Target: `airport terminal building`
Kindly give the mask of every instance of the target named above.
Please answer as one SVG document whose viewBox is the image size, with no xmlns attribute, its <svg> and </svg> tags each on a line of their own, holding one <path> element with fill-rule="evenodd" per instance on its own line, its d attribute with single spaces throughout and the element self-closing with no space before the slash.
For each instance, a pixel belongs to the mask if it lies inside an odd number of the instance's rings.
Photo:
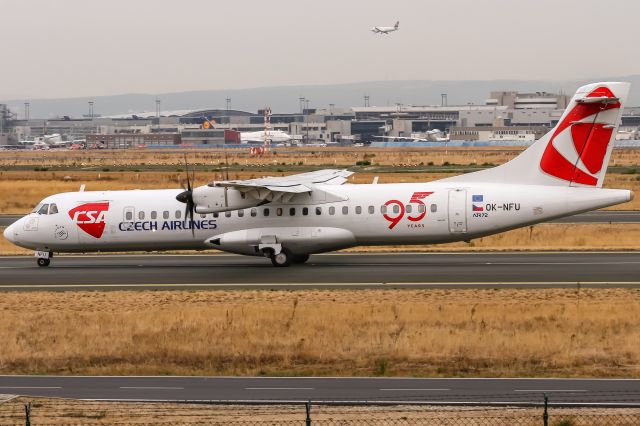
<svg viewBox="0 0 640 426">
<path fill-rule="evenodd" d="M 342 144 L 367 143 L 394 140 L 427 140 L 432 132 L 437 131 L 453 140 L 504 140 L 529 141 L 538 137 L 558 122 L 569 100 L 567 95 L 542 92 L 524 93 L 509 91 L 496 91 L 490 93 L 483 105 L 420 105 L 363 106 L 344 108 L 302 109 L 297 113 L 269 113 L 270 129 L 285 132 L 292 136 L 292 144 Z M 228 109 L 213 109 L 167 112 L 143 115 L 130 114 L 108 117 L 65 117 L 50 119 L 19 119 L 4 106 L 0 104 L 0 145 L 14 144 L 48 134 L 59 134 L 66 141 L 86 140 L 88 147 L 108 148 L 161 147 L 177 146 L 212 147 L 239 143 L 238 138 L 228 136 L 235 132 L 255 132 L 265 129 L 265 115 L 263 109 L 253 112 Z M 640 108 L 626 108 L 622 116 L 621 137 L 625 139 L 640 139 Z"/>
</svg>

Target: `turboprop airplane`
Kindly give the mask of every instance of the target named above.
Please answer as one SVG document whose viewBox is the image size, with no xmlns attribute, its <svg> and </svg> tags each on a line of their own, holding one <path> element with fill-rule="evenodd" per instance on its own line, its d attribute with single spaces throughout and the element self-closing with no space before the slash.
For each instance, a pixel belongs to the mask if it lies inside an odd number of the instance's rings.
<svg viewBox="0 0 640 426">
<path fill-rule="evenodd" d="M 377 34 L 388 34 L 392 32 L 397 31 L 399 28 L 399 21 L 397 21 L 394 26 L 391 27 L 387 26 L 382 26 L 378 27 L 378 26 L 374 27 L 371 31 Z"/>
<path fill-rule="evenodd" d="M 609 82 L 586 85 L 578 89 L 557 125 L 515 159 L 494 168 L 425 183 L 382 184 L 345 184 L 352 172 L 345 170 L 323 170 L 284 177 L 217 181 L 193 188 L 187 173 L 187 189 L 75 192 L 52 195 L 41 201 L 31 213 L 15 222 L 4 231 L 5 238 L 19 246 L 36 250 L 37 265 L 48 266 L 54 252 L 90 252 L 142 250 L 213 249 L 247 255 L 268 257 L 275 266 L 303 263 L 313 254 L 362 245 L 415 244 L 434 244 L 470 240 L 529 225 L 629 201 L 634 196 L 630 190 L 602 188 L 618 124 L 630 87 L 628 83 Z"/>
</svg>

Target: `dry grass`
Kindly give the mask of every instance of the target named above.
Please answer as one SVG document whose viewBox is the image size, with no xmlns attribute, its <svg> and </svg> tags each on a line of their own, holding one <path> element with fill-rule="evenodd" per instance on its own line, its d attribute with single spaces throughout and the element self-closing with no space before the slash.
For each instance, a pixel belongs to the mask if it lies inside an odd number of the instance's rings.
<svg viewBox="0 0 640 426">
<path fill-rule="evenodd" d="M 31 403 L 32 411 L 31 420 L 33 424 L 59 425 L 152 424 L 244 425 L 253 424 L 273 425 L 278 424 L 304 424 L 305 407 L 301 405 L 271 405 L 267 406 L 245 405 L 215 405 L 164 403 L 126 403 L 81 401 L 40 398 L 17 398 L 0 405 L 0 422 L 8 424 L 24 424 L 24 404 Z M 327 425 L 370 424 L 403 425 L 432 423 L 443 424 L 457 424 L 467 426 L 511 426 L 515 424 L 523 426 L 537 426 L 542 424 L 542 408 L 515 408 L 511 407 L 497 408 L 399 405 L 395 406 L 351 406 L 326 406 L 311 404 L 311 421 Z M 550 424 L 558 426 L 560 419 L 570 419 L 578 424 L 614 424 L 622 426 L 636 425 L 640 414 L 640 410 L 635 408 L 616 409 L 590 408 L 551 408 Z"/>
<path fill-rule="evenodd" d="M 534 290 L 431 290 L 285 291 L 62 292 L 4 293 L 0 301 L 1 373 L 110 374 L 348 375 L 485 376 L 541 376 L 640 377 L 640 290 L 624 289 L 578 290 L 538 289 Z"/>
<path fill-rule="evenodd" d="M 232 164 L 247 165 L 302 164 L 307 166 L 332 165 L 353 165 L 355 161 L 367 159 L 376 164 L 387 165 L 427 164 L 431 162 L 438 166 L 446 162 L 453 164 L 480 164 L 487 163 L 500 164 L 513 158 L 524 149 L 520 147 L 483 147 L 396 148 L 392 149 L 372 148 L 330 148 L 276 148 L 269 154 L 263 157 L 253 157 L 249 155 L 248 149 L 226 150 L 227 161 Z M 183 165 L 183 151 L 175 150 L 149 151 L 140 150 L 106 150 L 102 151 L 48 151 L 0 152 L 0 166 L 43 166 L 60 165 L 76 168 L 102 166 L 112 167 L 123 166 L 132 166 Z M 190 162 L 204 165 L 217 166 L 225 163 L 225 150 L 212 149 L 208 150 L 187 150 Z M 640 164 L 640 150 L 628 149 L 615 149 L 612 156 L 611 165 L 618 166 L 634 166 Z"/>
</svg>

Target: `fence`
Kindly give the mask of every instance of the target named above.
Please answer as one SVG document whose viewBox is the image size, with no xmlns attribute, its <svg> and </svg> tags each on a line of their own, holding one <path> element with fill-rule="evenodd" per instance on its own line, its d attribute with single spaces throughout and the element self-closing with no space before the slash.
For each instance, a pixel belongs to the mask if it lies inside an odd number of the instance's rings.
<svg viewBox="0 0 640 426">
<path fill-rule="evenodd" d="M 406 426 L 421 425 L 466 426 L 581 426 L 640 425 L 640 407 L 622 407 L 616 408 L 588 405 L 578 407 L 551 405 L 546 402 L 517 406 L 438 406 L 412 403 L 387 405 L 364 403 L 359 404 L 339 402 L 327 403 L 240 405 L 202 402 L 196 403 L 104 402 L 57 399 L 29 399 L 17 398 L 0 404 L 0 426 L 26 425 L 31 426 L 127 425 L 131 426 L 158 425 L 192 426 L 197 425 L 220 425 L 265 426 L 270 425 L 365 426 Z"/>
</svg>

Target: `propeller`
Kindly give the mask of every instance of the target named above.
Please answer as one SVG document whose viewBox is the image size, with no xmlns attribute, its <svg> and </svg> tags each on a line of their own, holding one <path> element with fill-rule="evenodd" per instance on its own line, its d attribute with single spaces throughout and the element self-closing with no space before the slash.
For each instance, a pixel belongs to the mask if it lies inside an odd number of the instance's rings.
<svg viewBox="0 0 640 426">
<path fill-rule="evenodd" d="M 193 172 L 191 178 L 190 177 L 189 168 L 186 154 L 185 152 L 184 156 L 187 181 L 187 187 L 185 188 L 183 183 L 181 187 L 185 190 L 176 196 L 176 200 L 186 204 L 185 208 L 185 212 L 184 223 L 186 225 L 188 219 L 192 232 L 192 237 L 195 234 L 193 225 L 195 205 L 193 199 L 193 190 L 192 183 L 195 179 L 195 172 Z"/>
<path fill-rule="evenodd" d="M 224 151 L 225 155 L 225 180 L 228 181 L 229 179 L 229 168 L 228 161 L 227 152 L 226 150 Z M 226 185 L 224 188 L 224 193 L 225 207 L 228 208 L 228 188 Z"/>
</svg>

